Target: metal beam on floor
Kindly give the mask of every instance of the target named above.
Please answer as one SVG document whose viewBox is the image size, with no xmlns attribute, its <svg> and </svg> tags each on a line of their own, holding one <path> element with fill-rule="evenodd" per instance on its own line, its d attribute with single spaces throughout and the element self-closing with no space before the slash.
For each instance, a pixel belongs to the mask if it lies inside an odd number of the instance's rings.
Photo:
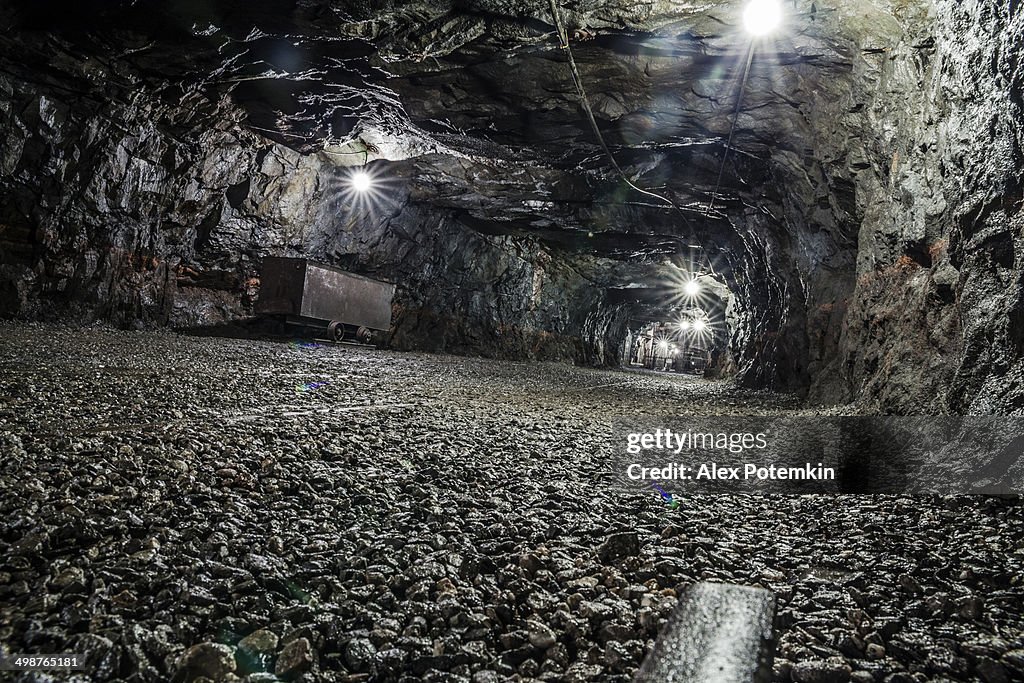
<svg viewBox="0 0 1024 683">
<path fill-rule="evenodd" d="M 701 582 L 693 585 L 685 592 L 634 679 L 634 683 L 767 683 L 771 680 L 774 646 L 775 595 L 766 589 L 716 583 Z"/>
</svg>

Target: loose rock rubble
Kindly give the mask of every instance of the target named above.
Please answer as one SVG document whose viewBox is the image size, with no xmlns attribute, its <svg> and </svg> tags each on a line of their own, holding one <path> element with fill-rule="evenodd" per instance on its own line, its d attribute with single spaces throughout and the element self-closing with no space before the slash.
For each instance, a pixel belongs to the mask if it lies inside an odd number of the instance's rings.
<svg viewBox="0 0 1024 683">
<path fill-rule="evenodd" d="M 794 400 L 698 379 L 475 359 L 378 352 L 351 347 L 8 324 L 0 326 L 0 642 L 7 652 L 81 652 L 88 657 L 89 671 L 60 676 L 67 680 L 208 681 L 629 681 L 683 590 L 697 579 L 770 587 L 780 599 L 776 681 L 817 682 L 1011 681 L 1024 679 L 1024 521 L 1016 501 L 986 498 L 689 496 L 671 510 L 653 492 L 613 486 L 606 470 L 614 421 L 623 416 L 699 413 L 757 414 L 802 412 Z M 316 391 L 296 391 L 296 385 L 323 381 Z"/>
</svg>

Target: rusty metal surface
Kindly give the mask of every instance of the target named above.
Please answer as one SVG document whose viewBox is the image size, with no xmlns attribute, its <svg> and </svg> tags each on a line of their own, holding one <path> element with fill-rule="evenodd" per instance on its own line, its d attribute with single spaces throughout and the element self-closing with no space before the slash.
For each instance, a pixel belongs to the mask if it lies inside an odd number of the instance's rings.
<svg viewBox="0 0 1024 683">
<path fill-rule="evenodd" d="M 326 321 L 339 321 L 348 325 L 384 330 L 390 328 L 391 304 L 395 289 L 394 285 L 346 272 L 340 269 L 302 259 L 268 257 L 264 259 L 260 296 L 256 309 L 258 313 L 294 315 Z"/>
<path fill-rule="evenodd" d="M 634 683 L 766 683 L 771 680 L 774 654 L 774 631 L 775 597 L 769 590 L 732 585 L 701 582 L 691 586 L 681 599 L 634 679 Z"/>
<path fill-rule="evenodd" d="M 307 260 L 301 259 L 274 257 L 264 257 L 262 265 L 259 296 L 255 308 L 256 313 L 270 315 L 298 315 L 301 310 Z"/>
</svg>

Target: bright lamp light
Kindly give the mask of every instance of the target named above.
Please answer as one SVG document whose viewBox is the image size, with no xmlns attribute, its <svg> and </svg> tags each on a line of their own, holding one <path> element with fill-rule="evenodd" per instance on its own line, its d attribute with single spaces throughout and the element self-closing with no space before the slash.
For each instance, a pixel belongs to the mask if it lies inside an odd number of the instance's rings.
<svg viewBox="0 0 1024 683">
<path fill-rule="evenodd" d="M 744 11 L 743 18 L 744 26 L 747 32 L 754 36 L 766 36 L 778 28 L 782 20 L 782 9 L 778 0 L 751 0 Z"/>
<path fill-rule="evenodd" d="M 680 328 L 685 331 L 685 330 L 689 330 L 691 326 L 691 322 L 688 320 L 684 320 L 680 322 Z"/>
<path fill-rule="evenodd" d="M 699 333 L 703 333 L 707 328 L 707 323 L 703 320 L 696 320 L 693 324 L 695 330 Z"/>
<path fill-rule="evenodd" d="M 687 297 L 693 298 L 697 297 L 700 293 L 701 289 L 700 284 L 695 280 L 689 280 L 684 286 L 684 292 Z"/>
<path fill-rule="evenodd" d="M 359 192 L 365 192 L 369 190 L 372 184 L 371 176 L 364 171 L 358 171 L 351 176 L 351 182 L 353 189 Z"/>
</svg>

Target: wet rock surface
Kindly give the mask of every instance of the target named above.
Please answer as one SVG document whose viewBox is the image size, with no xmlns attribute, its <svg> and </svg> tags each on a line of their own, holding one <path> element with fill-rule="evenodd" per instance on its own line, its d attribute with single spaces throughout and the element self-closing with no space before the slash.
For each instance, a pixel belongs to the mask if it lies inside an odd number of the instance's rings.
<svg viewBox="0 0 1024 683">
<path fill-rule="evenodd" d="M 770 587 L 779 599 L 778 681 L 1013 681 L 1023 675 L 1024 525 L 1019 504 L 990 498 L 688 496 L 671 510 L 653 492 L 623 491 L 607 477 L 608 448 L 617 417 L 668 413 L 791 414 L 805 412 L 794 399 L 693 378 L 307 345 L 36 325 L 0 325 L 0 567 L 0 643 L 9 652 L 83 652 L 91 668 L 77 680 L 530 681 L 628 681 L 684 589 L 698 579 Z"/>
</svg>

